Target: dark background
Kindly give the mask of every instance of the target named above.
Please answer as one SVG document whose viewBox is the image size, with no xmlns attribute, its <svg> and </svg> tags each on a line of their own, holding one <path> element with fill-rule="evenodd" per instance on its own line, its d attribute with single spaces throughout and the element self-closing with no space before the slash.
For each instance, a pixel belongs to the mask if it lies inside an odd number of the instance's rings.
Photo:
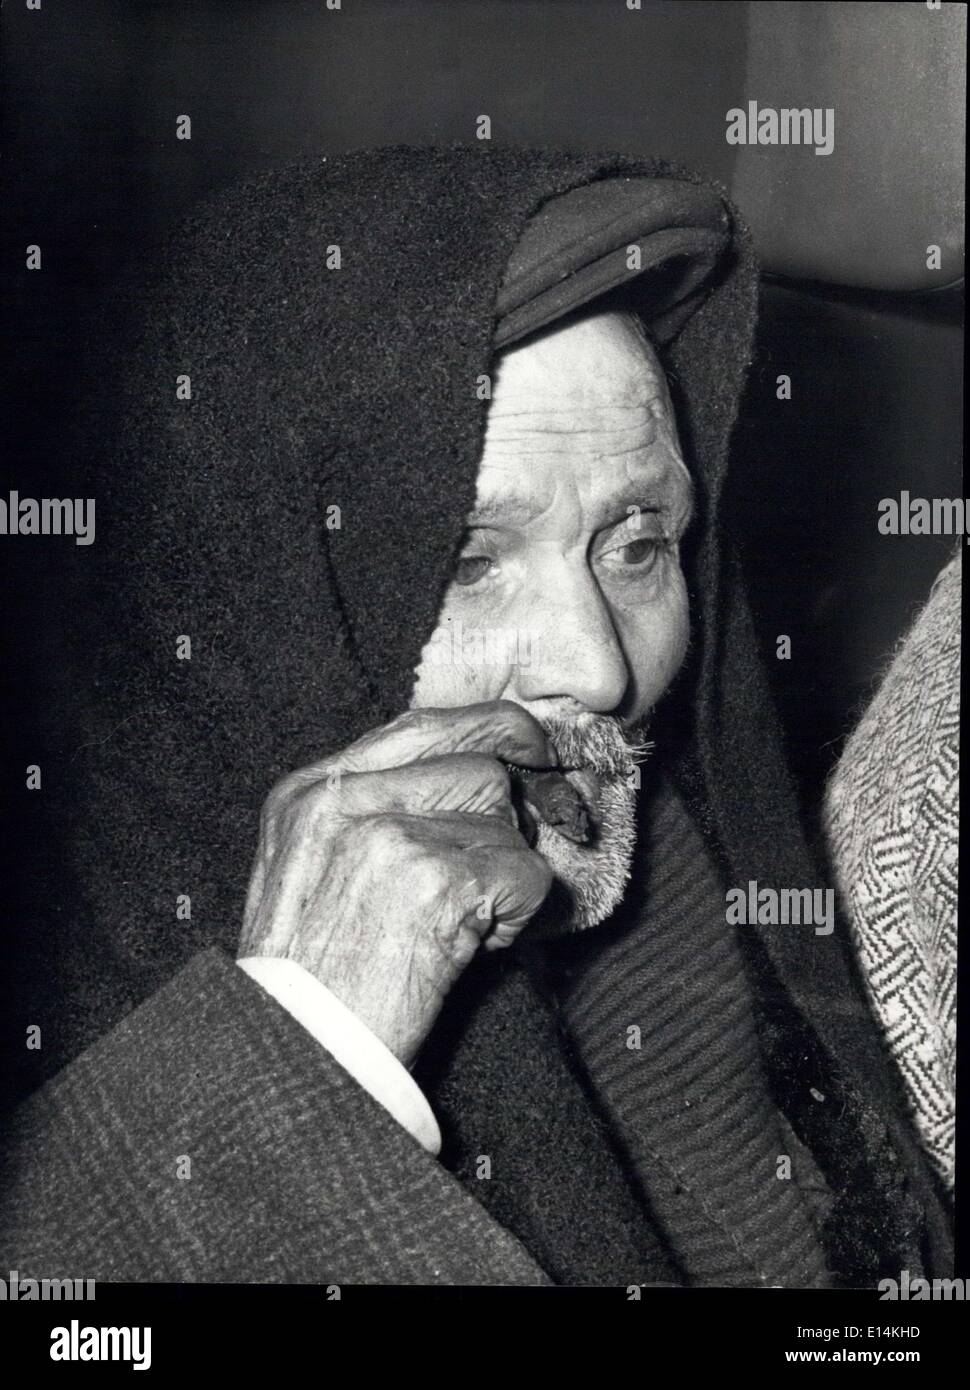
<svg viewBox="0 0 970 1390">
<path fill-rule="evenodd" d="M 912 4 L 644 0 L 638 12 L 621 0 L 344 0 L 336 11 L 323 0 L 167 0 L 44 0 L 38 12 L 18 0 L 3 7 L 3 150 L 5 177 L 2 271 L 5 464 L 1 494 L 73 497 L 72 460 L 62 444 L 61 423 L 78 390 L 77 361 L 98 351 L 94 316 L 130 262 L 150 262 L 161 236 L 195 201 L 249 171 L 306 156 L 390 143 L 472 142 L 478 115 L 491 116 L 493 142 L 662 154 L 727 183 L 753 227 L 765 268 L 763 328 L 735 452 L 733 523 L 745 557 L 756 613 L 806 809 L 814 811 L 823 779 L 895 642 L 954 546 L 953 538 L 881 537 L 875 526 L 882 496 L 961 496 L 964 6 Z M 10 930 L 16 930 L 17 891 L 9 878 L 21 844 L 43 831 L 38 794 L 24 790 L 25 765 L 71 756 L 58 737 L 58 715 L 90 696 L 60 658 L 69 609 L 62 571 L 91 555 L 68 540 L 0 537 L 5 637 L 3 721 Z M 725 112 L 751 99 L 763 105 L 835 108 L 835 150 L 727 146 Z M 23 253 L 30 242 L 43 246 L 43 271 L 26 272 Z M 43 884 L 24 889 L 23 912 L 42 912 Z M 775 638 L 792 637 L 792 660 L 775 660 Z M 176 117 L 191 116 L 192 141 L 175 139 Z M 793 400 L 777 400 L 775 378 L 791 376 Z M 942 270 L 925 268 L 930 243 L 942 247 Z"/>
</svg>

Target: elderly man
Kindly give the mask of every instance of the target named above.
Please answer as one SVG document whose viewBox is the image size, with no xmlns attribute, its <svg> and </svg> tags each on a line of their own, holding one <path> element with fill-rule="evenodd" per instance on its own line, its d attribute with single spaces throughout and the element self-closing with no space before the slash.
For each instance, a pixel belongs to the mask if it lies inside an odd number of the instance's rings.
<svg viewBox="0 0 970 1390">
<path fill-rule="evenodd" d="M 111 461 L 113 508 L 98 601 L 114 605 L 117 642 L 102 644 L 103 729 L 86 729 L 72 847 L 77 889 L 57 954 L 63 991 L 39 1005 L 68 1065 L 24 1104 L 11 1129 L 0 1250 L 20 1269 L 76 1268 L 101 1278 L 461 1283 L 866 1284 L 898 1269 L 948 1271 L 947 1223 L 836 933 L 729 923 L 724 892 L 731 883 L 813 888 L 817 879 L 801 843 L 734 562 L 716 521 L 728 441 L 750 355 L 756 276 L 746 235 L 719 191 L 662 164 L 528 152 L 389 149 L 262 176 L 198 213 L 150 302 L 145 335 L 125 368 L 123 431 Z"/>
</svg>

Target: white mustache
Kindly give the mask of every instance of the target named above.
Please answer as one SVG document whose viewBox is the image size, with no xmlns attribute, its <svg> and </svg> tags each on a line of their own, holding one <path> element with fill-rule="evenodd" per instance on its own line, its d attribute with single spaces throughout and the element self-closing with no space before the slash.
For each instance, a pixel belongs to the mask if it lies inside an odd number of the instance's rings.
<svg viewBox="0 0 970 1390">
<path fill-rule="evenodd" d="M 642 726 L 629 726 L 615 716 L 584 714 L 570 719 L 553 716 L 536 716 L 556 751 L 562 769 L 586 768 L 605 778 L 626 778 L 636 765 L 647 758 L 653 745 L 642 738 Z"/>
</svg>

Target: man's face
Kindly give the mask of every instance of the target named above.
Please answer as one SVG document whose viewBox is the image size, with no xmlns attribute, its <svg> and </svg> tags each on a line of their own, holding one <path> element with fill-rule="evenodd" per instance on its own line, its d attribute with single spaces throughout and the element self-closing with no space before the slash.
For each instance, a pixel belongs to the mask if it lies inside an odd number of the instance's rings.
<svg viewBox="0 0 970 1390">
<path fill-rule="evenodd" d="M 455 706 L 503 698 L 519 702 L 552 732 L 565 767 L 584 765 L 627 790 L 634 779 L 620 775 L 621 751 L 612 756 L 602 745 L 632 740 L 683 661 L 688 631 L 686 591 L 679 561 L 679 542 L 690 516 L 692 485 L 681 455 L 665 379 L 656 356 L 627 317 L 601 311 L 506 352 L 497 360 L 475 504 L 435 632 L 422 653 L 411 706 Z M 588 868 L 601 878 L 611 864 L 548 831 L 549 859 L 568 881 L 570 868 Z M 628 862 L 632 842 L 630 826 L 602 824 L 599 851 Z M 598 895 L 585 914 L 606 915 Z"/>
</svg>

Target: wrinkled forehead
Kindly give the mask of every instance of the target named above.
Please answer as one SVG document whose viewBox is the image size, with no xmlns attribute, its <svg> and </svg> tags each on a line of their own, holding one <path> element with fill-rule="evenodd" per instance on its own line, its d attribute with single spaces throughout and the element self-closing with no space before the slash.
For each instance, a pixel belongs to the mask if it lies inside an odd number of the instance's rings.
<svg viewBox="0 0 970 1390">
<path fill-rule="evenodd" d="M 638 322 L 630 315 L 613 312 L 589 314 L 527 341 L 500 356 L 493 370 L 492 392 L 477 488 L 478 503 L 498 501 L 507 492 L 536 489 L 538 472 L 554 483 L 553 475 L 593 466 L 600 492 L 629 481 L 672 483 L 689 492 L 691 483 L 680 450 L 675 419 L 663 367 Z"/>
<path fill-rule="evenodd" d="M 670 407 L 663 368 L 639 321 L 633 315 L 613 311 L 587 314 L 526 341 L 499 355 L 493 368 L 492 399 L 488 422 L 511 409 L 519 410 L 532 399 L 538 403 L 548 400 L 560 407 L 570 404 L 580 408 L 632 407 L 660 399 Z"/>
</svg>

